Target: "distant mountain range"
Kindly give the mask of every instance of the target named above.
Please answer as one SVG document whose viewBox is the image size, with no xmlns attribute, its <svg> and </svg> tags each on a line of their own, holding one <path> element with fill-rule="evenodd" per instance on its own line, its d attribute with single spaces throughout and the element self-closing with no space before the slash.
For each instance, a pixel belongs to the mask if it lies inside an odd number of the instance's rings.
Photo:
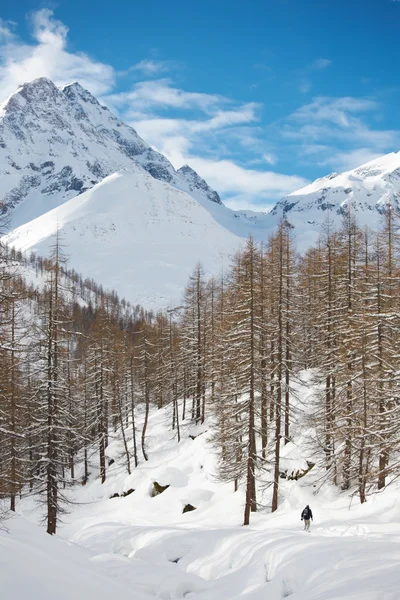
<svg viewBox="0 0 400 600">
<path fill-rule="evenodd" d="M 324 177 L 278 201 L 271 213 L 232 211 L 224 206 L 218 194 L 188 165 L 176 170 L 166 157 L 152 149 L 132 128 L 119 120 L 76 82 L 58 89 L 49 79 L 41 78 L 21 86 L 0 108 L 0 199 L 10 215 L 13 230 L 5 240 L 19 249 L 47 253 L 53 235 L 58 227 L 66 244 L 72 267 L 130 300 L 151 307 L 177 303 L 188 276 L 198 261 L 202 262 L 207 272 L 217 274 L 228 264 L 231 256 L 251 233 L 257 239 L 266 239 L 283 215 L 293 224 L 301 249 L 315 241 L 328 211 L 339 222 L 349 203 L 361 223 L 376 227 L 381 213 L 389 203 L 399 209 L 400 177 L 400 153 L 387 155 L 346 173 Z"/>
<path fill-rule="evenodd" d="M 270 214 L 271 220 L 281 215 L 285 215 L 294 227 L 300 248 L 305 247 L 315 241 L 328 212 L 337 226 L 346 212 L 350 208 L 361 226 L 368 226 L 375 230 L 379 227 L 381 216 L 390 205 L 396 212 L 400 212 L 400 152 L 388 154 L 367 163 L 353 170 L 340 174 L 334 173 L 318 179 L 309 185 L 290 194 L 276 204 Z"/>
</svg>

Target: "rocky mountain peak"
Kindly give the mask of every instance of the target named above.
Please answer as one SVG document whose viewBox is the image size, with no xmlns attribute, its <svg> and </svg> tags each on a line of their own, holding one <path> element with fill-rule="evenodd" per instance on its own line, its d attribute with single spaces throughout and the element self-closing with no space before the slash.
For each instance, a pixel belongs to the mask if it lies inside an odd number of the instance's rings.
<svg viewBox="0 0 400 600">
<path fill-rule="evenodd" d="M 52 98 L 59 96 L 59 90 L 55 84 L 50 79 L 42 77 L 24 84 L 16 91 L 15 95 L 20 95 L 28 102 L 36 102 L 47 101 Z"/>
<path fill-rule="evenodd" d="M 217 192 L 212 189 L 202 177 L 192 168 L 186 164 L 179 169 L 178 169 L 177 173 L 181 175 L 189 185 L 189 189 L 193 192 L 197 191 L 206 195 L 209 200 L 218 204 L 222 204 L 220 197 Z"/>
<path fill-rule="evenodd" d="M 168 159 L 150 147 L 133 128 L 120 121 L 108 108 L 100 104 L 94 96 L 76 81 L 59 88 L 48 78 L 40 78 L 20 86 L 0 108 L 0 200 L 11 211 L 12 225 L 16 226 L 35 218 L 94 186 L 106 177 L 122 169 L 142 167 L 156 179 L 167 182 L 201 200 L 209 200 L 220 203 L 220 197 L 192 170 L 178 173 Z"/>
<path fill-rule="evenodd" d="M 66 85 L 61 88 L 61 90 L 67 97 L 71 101 L 79 99 L 86 103 L 94 104 L 100 106 L 100 104 L 96 98 L 87 90 L 81 86 L 78 82 L 75 81 Z"/>
<path fill-rule="evenodd" d="M 53 82 L 47 78 L 41 77 L 30 82 L 24 83 L 1 105 L 3 116 L 5 116 L 18 110 L 26 110 L 29 105 L 40 103 L 46 103 L 53 100 L 60 95 L 60 92 Z"/>
</svg>

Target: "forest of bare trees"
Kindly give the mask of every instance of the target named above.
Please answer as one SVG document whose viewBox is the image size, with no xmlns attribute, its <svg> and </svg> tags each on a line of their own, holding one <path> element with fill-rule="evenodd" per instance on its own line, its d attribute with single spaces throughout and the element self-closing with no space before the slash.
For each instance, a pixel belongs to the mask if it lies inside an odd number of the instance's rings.
<svg viewBox="0 0 400 600">
<path fill-rule="evenodd" d="M 150 408 L 170 406 L 170 426 L 179 444 L 183 422 L 203 423 L 208 416 L 215 421 L 213 441 L 218 458 L 218 477 L 245 491 L 244 525 L 258 508 L 258 481 L 270 478 L 270 511 L 278 509 L 282 446 L 292 440 L 293 406 L 293 384 L 301 370 L 311 369 L 313 384 L 318 391 L 306 418 L 314 433 L 310 442 L 328 481 L 344 490 L 355 491 L 363 503 L 371 491 L 381 490 L 400 474 L 400 355 L 400 259 L 396 219 L 389 208 L 378 231 L 360 230 L 351 214 L 344 217 L 341 227 L 335 230 L 328 217 L 318 243 L 299 256 L 290 224 L 282 220 L 276 232 L 261 245 L 250 239 L 232 261 L 230 269 L 218 279 L 206 277 L 200 264 L 195 267 L 185 289 L 181 305 L 155 314 L 133 306 L 66 268 L 57 238 L 50 258 L 24 258 L 2 247 L 0 295 L 0 496 L 13 511 L 21 495 L 35 494 L 45 506 L 48 533 L 56 533 L 58 520 L 68 502 L 68 487 L 87 483 L 92 464 L 97 464 L 102 483 L 108 475 L 107 445 L 112 434 L 122 439 L 127 473 L 149 458 L 146 437 Z M 43 285 L 31 285 L 25 275 L 27 268 L 41 278 Z"/>
</svg>

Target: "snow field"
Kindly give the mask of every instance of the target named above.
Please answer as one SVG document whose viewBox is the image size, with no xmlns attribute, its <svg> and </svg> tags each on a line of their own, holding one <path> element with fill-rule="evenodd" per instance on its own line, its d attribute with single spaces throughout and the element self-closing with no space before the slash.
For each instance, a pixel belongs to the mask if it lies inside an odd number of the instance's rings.
<svg viewBox="0 0 400 600">
<path fill-rule="evenodd" d="M 286 597 L 296 600 L 400 600 L 400 503 L 398 491 L 394 484 L 381 494 L 370 497 L 364 505 L 326 484 L 321 486 L 321 474 L 316 467 L 298 481 L 281 479 L 279 510 L 271 515 L 266 508 L 252 515 L 250 527 L 242 527 L 244 493 L 242 489 L 235 493 L 231 484 L 221 484 L 215 479 L 216 457 L 211 444 L 212 418 L 202 426 L 183 425 L 181 442 L 179 446 L 172 430 L 170 409 L 151 409 L 147 449 L 150 460 L 145 463 L 139 454 L 140 464 L 129 476 L 125 467 L 122 442 L 115 435 L 107 450 L 108 458 L 116 461 L 109 467 L 105 484 L 100 484 L 96 465 L 92 464 L 90 482 L 74 491 L 75 504 L 60 529 L 60 536 L 68 541 L 68 545 L 35 529 L 33 525 L 17 519 L 16 537 L 26 558 L 38 545 L 44 551 L 37 577 L 38 593 L 31 600 L 78 598 L 96 600 L 110 597 L 112 587 L 119 598 L 174 600 L 184 598 L 200 600 L 279 600 Z M 308 451 L 301 445 L 307 440 L 307 431 L 302 431 L 300 419 L 294 429 L 294 442 L 283 448 L 283 462 L 295 470 L 302 468 Z M 58 571 L 63 591 L 48 597 L 40 588 L 46 589 L 45 554 L 51 552 L 55 588 Z M 308 502 L 315 513 L 310 535 L 303 531 L 299 513 Z M 261 485 L 258 494 L 259 503 L 267 508 L 272 490 Z M 11 537 L 3 532 L 0 536 L 0 561 L 12 560 L 3 542 Z M 80 595 L 61 595 L 78 581 L 84 593 Z M 29 519 L 37 519 L 37 513 L 27 501 L 22 511 Z M 151 497 L 154 481 L 169 487 L 158 496 Z M 300 397 L 304 399 L 309 392 L 305 376 L 300 379 Z M 136 490 L 126 497 L 109 498 L 114 494 L 131 490 Z M 183 514 L 183 507 L 189 502 L 197 509 Z M 137 423 L 140 428 L 142 414 L 138 409 Z M 12 599 L 26 598 L 13 592 Z M 100 577 L 100 593 L 96 577 Z"/>
<path fill-rule="evenodd" d="M 114 597 L 124 600 L 132 600 L 132 592 L 127 586 L 103 574 L 97 564 L 90 560 L 90 553 L 79 547 L 48 535 L 34 524 L 18 516 L 5 521 L 4 528 L 0 529 L 0 575 L 2 600 L 20 600 L 28 598 L 32 600 L 109 600 Z M 134 600 L 150 600 L 145 594 L 135 593 Z"/>
</svg>

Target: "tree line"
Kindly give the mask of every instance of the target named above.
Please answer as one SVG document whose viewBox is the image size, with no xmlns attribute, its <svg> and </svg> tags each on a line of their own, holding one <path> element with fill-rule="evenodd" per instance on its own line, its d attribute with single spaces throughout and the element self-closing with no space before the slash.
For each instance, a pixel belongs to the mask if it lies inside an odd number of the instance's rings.
<svg viewBox="0 0 400 600">
<path fill-rule="evenodd" d="M 87 483 L 91 464 L 97 463 L 102 483 L 108 475 L 107 446 L 111 435 L 121 438 L 127 473 L 149 458 L 146 439 L 150 407 L 170 407 L 171 427 L 179 444 L 183 422 L 203 423 L 207 415 L 215 421 L 213 440 L 218 455 L 218 477 L 245 491 L 244 525 L 258 507 L 257 484 L 267 476 L 271 483 L 270 510 L 278 508 L 282 447 L 292 440 L 293 410 L 300 410 L 292 388 L 300 371 L 310 368 L 316 393 L 304 410 L 312 432 L 309 442 L 330 483 L 357 493 L 363 503 L 371 490 L 381 490 L 399 475 L 399 401 L 400 263 L 397 218 L 388 206 L 378 231 L 359 228 L 350 211 L 336 230 L 328 216 L 317 244 L 300 254 L 296 251 L 293 229 L 284 218 L 265 244 L 250 239 L 232 260 L 229 270 L 219 278 L 207 278 L 200 264 L 196 266 L 186 286 L 181 306 L 153 313 L 130 304 L 66 269 L 58 238 L 48 259 L 24 259 L 3 247 L 0 307 L 0 494 L 14 511 L 20 494 L 36 494 L 46 506 L 47 532 L 54 533 L 68 497 L 68 486 Z M 29 285 L 16 267 L 23 262 L 40 271 L 44 284 L 38 288 Z M 142 414 L 138 428 L 137 410 Z"/>
</svg>

